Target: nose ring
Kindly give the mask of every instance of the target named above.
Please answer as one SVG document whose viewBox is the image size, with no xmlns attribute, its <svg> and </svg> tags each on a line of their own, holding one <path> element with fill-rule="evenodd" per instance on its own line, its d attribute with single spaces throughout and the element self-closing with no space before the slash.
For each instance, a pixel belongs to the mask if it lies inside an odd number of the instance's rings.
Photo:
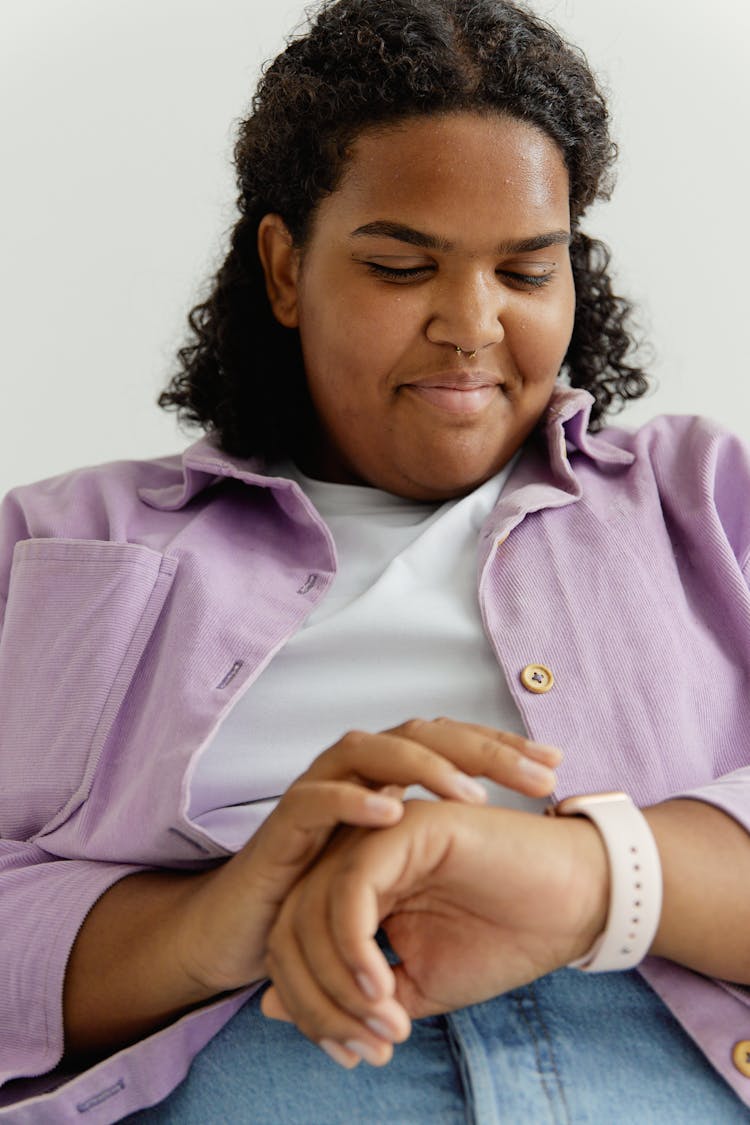
<svg viewBox="0 0 750 1125">
<path fill-rule="evenodd" d="M 458 356 L 466 355 L 468 359 L 474 359 L 477 353 L 477 349 L 475 349 L 469 353 L 464 351 L 460 346 L 456 346 L 456 351 Z"/>
</svg>

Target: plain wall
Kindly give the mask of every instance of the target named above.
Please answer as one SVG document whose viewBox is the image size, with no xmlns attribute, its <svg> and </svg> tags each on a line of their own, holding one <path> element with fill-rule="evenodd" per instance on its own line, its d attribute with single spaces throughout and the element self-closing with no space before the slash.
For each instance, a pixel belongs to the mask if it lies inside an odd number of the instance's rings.
<svg viewBox="0 0 750 1125">
<path fill-rule="evenodd" d="M 184 338 L 185 316 L 219 261 L 233 214 L 234 185 L 230 165 L 233 125 L 247 107 L 263 60 L 274 55 L 303 16 L 303 4 L 286 0 L 273 4 L 233 0 L 3 0 L 0 16 L 0 135 L 3 141 L 0 186 L 0 298 L 2 342 L 0 490 L 84 464 L 174 452 L 195 439 L 153 404 Z M 537 0 L 534 7 L 581 45 L 610 93 L 615 137 L 622 148 L 619 182 L 613 201 L 592 211 L 585 229 L 611 243 L 620 288 L 640 303 L 640 319 L 654 344 L 658 391 L 614 419 L 632 427 L 663 412 L 707 413 L 750 440 L 750 394 L 746 348 L 750 230 L 745 217 L 750 158 L 746 141 L 750 90 L 747 61 L 750 8 L 743 0 L 579 0 Z"/>
</svg>

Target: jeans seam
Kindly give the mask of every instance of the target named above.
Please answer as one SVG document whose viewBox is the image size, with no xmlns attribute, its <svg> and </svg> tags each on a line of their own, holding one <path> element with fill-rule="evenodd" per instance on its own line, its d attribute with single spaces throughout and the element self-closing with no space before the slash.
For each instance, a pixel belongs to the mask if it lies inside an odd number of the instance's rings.
<svg viewBox="0 0 750 1125">
<path fill-rule="evenodd" d="M 479 1102 L 486 1103 L 488 1093 L 492 1095 L 493 1106 L 496 1101 L 490 1085 L 481 1081 L 481 1072 L 483 1068 L 487 1072 L 488 1062 L 484 1046 L 471 1017 L 471 1007 L 447 1014 L 445 1018 L 448 1044 L 458 1070 L 463 1089 L 466 1125 L 490 1125 L 488 1117 L 478 1116 Z M 497 1122 L 497 1109 L 495 1105 L 492 1114 L 492 1122 Z M 476 1041 L 472 1051 L 472 1043 L 464 1041 L 466 1036 Z M 476 1076 L 480 1079 L 478 1087 L 475 1082 L 474 1069 L 480 1072 Z M 482 1112 L 490 1107 L 483 1103 Z"/>
<path fill-rule="evenodd" d="M 537 1029 L 524 1008 L 523 997 L 517 993 L 511 997 L 518 1014 L 526 1026 L 533 1045 L 537 1066 L 537 1070 L 546 1099 L 553 1117 L 557 1118 L 557 1104 L 550 1092 L 548 1085 L 548 1075 L 544 1069 L 538 1041 Z M 542 1029 L 546 1046 L 550 1055 L 555 1082 L 565 1115 L 566 1125 L 571 1125 L 571 1120 L 567 1102 L 564 1095 L 546 1024 L 542 1018 L 532 982 L 524 991 L 533 1004 L 535 1015 Z"/>
<path fill-rule="evenodd" d="M 533 981 L 531 987 L 532 1000 L 548 1047 L 550 1060 L 560 1096 L 565 1112 L 567 1125 L 571 1125 L 572 1120 L 565 1093 L 564 1085 L 559 1070 L 554 1048 L 554 1041 L 551 1035 L 541 1007 L 539 1001 Z"/>
</svg>

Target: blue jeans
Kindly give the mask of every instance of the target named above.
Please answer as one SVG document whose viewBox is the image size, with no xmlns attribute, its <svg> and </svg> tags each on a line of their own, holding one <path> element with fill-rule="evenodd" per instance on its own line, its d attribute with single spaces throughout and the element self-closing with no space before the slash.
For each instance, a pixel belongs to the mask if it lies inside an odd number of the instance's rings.
<svg viewBox="0 0 750 1125">
<path fill-rule="evenodd" d="M 160 1105 L 130 1116 L 128 1121 L 154 1125 L 478 1125 L 630 1125 L 637 1120 L 652 1125 L 731 1125 L 750 1122 L 750 1112 L 709 1064 L 657 996 L 636 972 L 589 975 L 573 970 L 561 970 L 517 990 L 448 1015 L 415 1021 L 410 1039 L 395 1049 L 393 1061 L 384 1068 L 372 1068 L 363 1063 L 352 1071 L 341 1069 L 290 1025 L 263 1018 L 257 993 L 195 1059 L 187 1079 Z"/>
</svg>

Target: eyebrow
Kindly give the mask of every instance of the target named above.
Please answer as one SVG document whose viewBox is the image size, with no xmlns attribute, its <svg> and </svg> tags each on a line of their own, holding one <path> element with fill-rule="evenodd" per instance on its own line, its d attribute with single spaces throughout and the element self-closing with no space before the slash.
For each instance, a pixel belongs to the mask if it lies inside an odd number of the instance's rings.
<svg viewBox="0 0 750 1125">
<path fill-rule="evenodd" d="M 418 230 L 402 223 L 386 220 L 377 220 L 360 226 L 350 233 L 352 237 L 369 237 L 376 236 L 392 238 L 421 248 L 445 252 L 455 251 L 455 244 L 439 236 Z M 504 256 L 509 254 L 530 252 L 556 245 L 570 245 L 571 235 L 569 231 L 555 230 L 523 239 L 502 242 L 496 248 L 499 255 Z"/>
</svg>

